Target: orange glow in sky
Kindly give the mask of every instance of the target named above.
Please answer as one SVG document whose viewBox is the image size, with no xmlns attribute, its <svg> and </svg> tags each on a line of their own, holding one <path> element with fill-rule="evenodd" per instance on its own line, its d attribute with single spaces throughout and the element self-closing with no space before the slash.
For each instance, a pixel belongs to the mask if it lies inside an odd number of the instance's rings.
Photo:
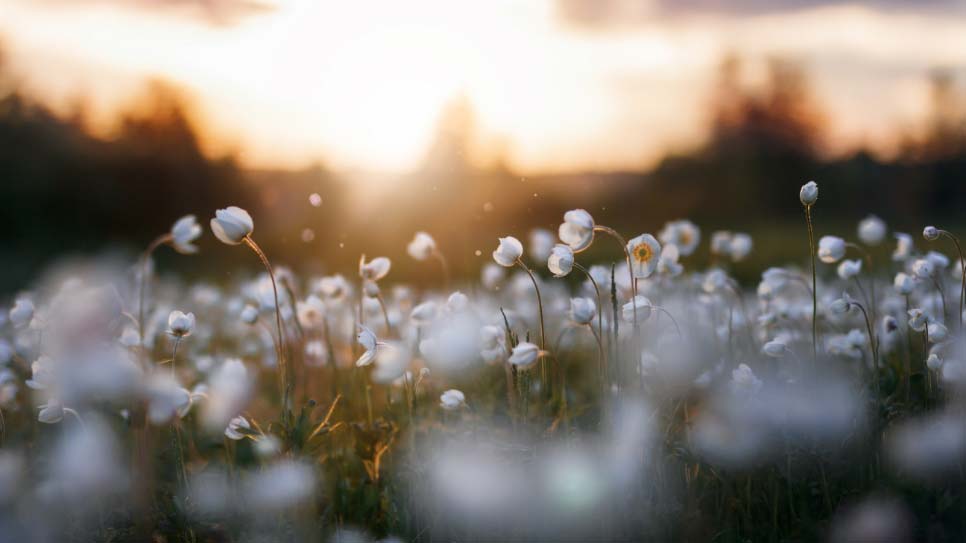
<svg viewBox="0 0 966 543">
<path fill-rule="evenodd" d="M 929 104 L 928 74 L 932 68 L 966 66 L 966 17 L 944 17 L 942 13 L 899 12 L 849 5 L 758 15 L 663 14 L 650 2 L 604 1 L 620 24 L 583 25 L 567 18 L 555 1 L 363 0 L 356 1 L 278 0 L 227 21 L 212 7 L 249 3 L 179 1 L 168 10 L 140 0 L 6 0 L 0 8 L 0 32 L 13 68 L 29 91 L 57 107 L 66 107 L 83 94 L 96 109 L 95 124 L 107 131 L 111 113 L 137 95 L 145 78 L 160 77 L 184 87 L 196 103 L 211 150 L 236 150 L 247 165 L 294 167 L 321 160 L 334 168 L 396 173 L 416 167 L 429 144 L 441 109 L 456 96 L 466 95 L 475 110 L 483 155 L 497 141 L 510 164 L 524 172 L 646 167 L 669 151 L 694 146 L 705 133 L 708 96 L 722 55 L 731 50 L 759 60 L 778 54 L 802 61 L 808 71 L 812 89 L 830 123 L 830 151 L 843 152 L 865 145 L 886 153 L 895 146 L 898 132 L 920 124 Z"/>
</svg>

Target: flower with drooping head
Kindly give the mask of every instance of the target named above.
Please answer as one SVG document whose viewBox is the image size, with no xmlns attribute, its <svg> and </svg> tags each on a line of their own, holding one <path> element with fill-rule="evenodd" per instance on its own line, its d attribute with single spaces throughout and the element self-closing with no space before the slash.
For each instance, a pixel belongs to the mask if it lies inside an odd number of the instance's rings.
<svg viewBox="0 0 966 543">
<path fill-rule="evenodd" d="M 787 349 L 786 343 L 776 338 L 764 344 L 762 348 L 762 352 L 769 357 L 778 358 L 782 357 Z"/>
<path fill-rule="evenodd" d="M 912 237 L 910 235 L 903 233 L 895 233 L 896 242 L 896 247 L 891 258 L 895 261 L 900 261 L 905 260 L 911 256 L 915 248 Z"/>
<path fill-rule="evenodd" d="M 529 235 L 529 250 L 530 256 L 533 260 L 538 262 L 547 260 L 550 256 L 552 250 L 555 244 L 555 237 L 551 231 L 541 228 L 532 229 Z"/>
<path fill-rule="evenodd" d="M 445 306 L 446 313 L 453 314 L 463 312 L 469 307 L 469 299 L 466 295 L 459 291 L 455 291 L 447 299 Z"/>
<path fill-rule="evenodd" d="M 571 317 L 575 323 L 583 325 L 592 323 L 597 315 L 597 310 L 595 302 L 589 298 L 584 298 L 580 297 L 571 299 Z"/>
<path fill-rule="evenodd" d="M 647 278 L 653 273 L 657 266 L 661 255 L 661 245 L 651 234 L 643 234 L 627 242 L 627 250 L 630 255 L 631 270 L 635 278 Z"/>
<path fill-rule="evenodd" d="M 927 368 L 933 371 L 941 371 L 943 364 L 943 360 L 939 357 L 937 353 L 930 353 L 926 361 Z"/>
<path fill-rule="evenodd" d="M 15 327 L 21 327 L 29 324 L 33 317 L 35 310 L 33 302 L 29 298 L 21 297 L 16 300 L 13 307 L 9 310 L 9 318 Z"/>
<path fill-rule="evenodd" d="M 450 411 L 457 410 L 465 406 L 465 396 L 463 392 L 455 389 L 451 389 L 443 392 L 443 393 L 440 397 L 440 406 L 444 409 Z"/>
<path fill-rule="evenodd" d="M 809 181 L 800 188 L 800 200 L 803 205 L 808 206 L 814 205 L 818 198 L 818 187 L 815 181 Z"/>
<path fill-rule="evenodd" d="M 911 329 L 917 332 L 922 332 L 927 329 L 928 321 L 928 317 L 922 309 L 918 308 L 913 308 L 908 310 L 909 319 L 908 324 Z"/>
<path fill-rule="evenodd" d="M 194 314 L 190 312 L 186 314 L 180 311 L 176 310 L 169 313 L 168 324 L 168 334 L 175 337 L 180 338 L 189 336 L 193 330 L 196 322 Z"/>
<path fill-rule="evenodd" d="M 54 398 L 50 398 L 48 403 L 40 406 L 40 410 L 38 416 L 38 421 L 47 424 L 56 424 L 63 420 L 64 416 L 64 408 L 60 401 Z"/>
<path fill-rule="evenodd" d="M 822 262 L 831 264 L 840 261 L 845 255 L 847 246 L 844 240 L 836 236 L 823 236 L 819 242 L 819 248 L 817 254 L 819 258 Z"/>
<path fill-rule="evenodd" d="M 869 215 L 859 223 L 857 233 L 859 239 L 865 244 L 871 246 L 877 246 L 884 240 L 887 229 L 885 222 L 875 215 Z"/>
<path fill-rule="evenodd" d="M 586 211 L 582 209 L 576 209 L 565 212 L 564 221 L 559 227 L 558 234 L 561 240 L 576 252 L 584 251 L 593 242 L 595 223 L 593 217 Z"/>
<path fill-rule="evenodd" d="M 924 258 L 932 264 L 934 271 L 939 272 L 948 268 L 950 261 L 946 255 L 935 251 L 929 251 Z"/>
<path fill-rule="evenodd" d="M 897 292 L 902 295 L 909 295 L 914 289 L 915 284 L 912 277 L 903 272 L 896 273 L 894 280 L 894 287 Z"/>
<path fill-rule="evenodd" d="M 675 245 L 682 256 L 688 256 L 692 254 L 700 242 L 700 230 L 695 224 L 688 220 L 678 220 L 669 222 L 665 224 L 663 229 L 659 233 L 658 238 L 666 250 L 669 245 Z"/>
<path fill-rule="evenodd" d="M 625 321 L 633 322 L 635 318 L 635 307 L 636 309 L 636 318 L 639 323 L 645 321 L 650 317 L 653 307 L 649 299 L 642 295 L 637 295 L 633 300 L 626 303 L 622 306 L 622 315 Z"/>
<path fill-rule="evenodd" d="M 926 240 L 930 241 L 934 241 L 938 239 L 940 235 L 939 231 L 936 227 L 932 226 L 926 226 L 923 231 L 923 236 Z"/>
<path fill-rule="evenodd" d="M 419 230 L 415 235 L 413 240 L 407 245 L 407 251 L 410 256 L 416 260 L 421 261 L 427 260 L 436 252 L 437 248 L 434 238 L 425 232 Z"/>
<path fill-rule="evenodd" d="M 359 325 L 360 332 L 357 335 L 357 342 L 364 347 L 365 351 L 356 362 L 356 366 L 359 367 L 370 365 L 374 360 L 378 346 L 380 345 L 374 332 L 364 325 Z"/>
<path fill-rule="evenodd" d="M 851 306 L 850 302 L 844 298 L 838 298 L 832 302 L 829 306 L 829 310 L 831 314 L 838 315 L 842 315 L 846 314 L 850 310 Z"/>
<path fill-rule="evenodd" d="M 236 416 L 230 420 L 230 421 L 223 434 L 229 439 L 234 440 L 241 440 L 245 438 L 248 433 L 244 430 L 251 430 L 251 425 L 244 416 Z"/>
<path fill-rule="evenodd" d="M 180 253 L 185 254 L 195 254 L 198 250 L 197 246 L 193 245 L 193 241 L 200 237 L 202 230 L 194 215 L 186 215 L 174 223 L 170 232 L 171 238 L 171 244 L 174 249 Z"/>
<path fill-rule="evenodd" d="M 915 276 L 920 279 L 929 279 L 934 275 L 935 269 L 933 263 L 926 259 L 917 259 L 912 266 L 912 271 Z"/>
<path fill-rule="evenodd" d="M 511 267 L 515 266 L 517 262 L 523 254 L 523 246 L 519 240 L 511 236 L 499 238 L 499 245 L 497 249 L 493 251 L 492 256 L 496 263 L 505 267 Z"/>
<path fill-rule="evenodd" d="M 837 273 L 840 278 L 844 280 L 850 279 L 856 276 L 861 272 L 862 264 L 862 260 L 849 260 L 845 259 L 840 263 L 837 269 Z"/>
<path fill-rule="evenodd" d="M 574 262 L 574 252 L 568 245 L 558 244 L 552 248 L 548 261 L 548 268 L 555 277 L 563 277 L 569 274 L 572 270 Z"/>
<path fill-rule="evenodd" d="M 378 257 L 366 263 L 365 255 L 362 254 L 359 265 L 359 274 L 361 278 L 370 281 L 378 281 L 385 277 L 389 272 L 391 267 L 391 261 L 386 257 Z"/>
<path fill-rule="evenodd" d="M 211 219 L 210 224 L 212 231 L 216 237 L 225 244 L 234 245 L 240 244 L 244 239 L 252 234 L 254 228 L 252 219 L 248 212 L 241 208 L 233 206 L 223 209 L 216 210 L 215 218 Z"/>
<path fill-rule="evenodd" d="M 679 248 L 675 245 L 663 245 L 657 269 L 658 273 L 671 277 L 676 277 L 683 272 L 683 267 L 679 262 Z"/>
<path fill-rule="evenodd" d="M 438 308 L 436 303 L 432 301 L 426 301 L 414 307 L 410 313 L 410 320 L 417 326 L 424 326 L 432 323 L 436 319 L 438 312 Z"/>
<path fill-rule="evenodd" d="M 508 360 L 509 363 L 519 368 L 524 369 L 531 367 L 538 360 L 541 355 L 546 354 L 536 345 L 529 342 L 521 342 L 512 349 L 511 355 Z"/>
<path fill-rule="evenodd" d="M 936 322 L 928 323 L 927 330 L 927 334 L 931 343 L 940 343 L 946 340 L 948 336 L 948 329 L 943 324 Z"/>
</svg>

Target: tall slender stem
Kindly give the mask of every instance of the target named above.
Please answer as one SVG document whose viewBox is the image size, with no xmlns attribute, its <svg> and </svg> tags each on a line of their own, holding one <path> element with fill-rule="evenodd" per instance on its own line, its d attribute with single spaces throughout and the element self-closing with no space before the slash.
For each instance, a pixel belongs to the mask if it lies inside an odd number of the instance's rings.
<svg viewBox="0 0 966 543">
<path fill-rule="evenodd" d="M 139 342 L 144 347 L 144 299 L 148 273 L 147 266 L 150 257 L 157 248 L 161 245 L 168 242 L 172 239 L 170 234 L 163 234 L 155 239 L 147 248 L 142 255 L 140 259 L 140 266 L 139 289 L 138 317 L 137 321 L 139 330 Z"/>
<path fill-rule="evenodd" d="M 961 288 L 959 310 L 959 316 L 960 328 L 962 332 L 964 324 L 963 315 L 966 304 L 966 254 L 964 254 L 962 247 L 958 238 L 950 232 L 943 230 L 939 230 L 940 234 L 949 238 L 955 245 L 960 258 L 961 274 Z"/>
<path fill-rule="evenodd" d="M 860 304 L 852 302 L 853 305 L 859 308 L 863 314 L 866 324 L 868 333 L 871 352 L 873 359 L 874 374 L 873 381 L 877 405 L 878 405 L 880 395 L 879 388 L 879 377 L 878 350 L 874 332 L 873 326 L 868 313 L 864 307 Z"/>
<path fill-rule="evenodd" d="M 597 310 L 598 324 L 598 332 L 599 336 L 598 341 L 600 343 L 603 336 L 602 319 L 603 308 L 599 285 L 586 268 L 575 262 L 574 267 L 583 272 L 591 283 L 595 291 L 598 311 Z M 603 349 L 602 344 L 600 349 Z"/>
<path fill-rule="evenodd" d="M 283 409 L 287 410 L 291 408 L 289 404 L 289 385 L 288 381 L 289 375 L 284 353 L 285 347 L 285 337 L 282 325 L 280 310 L 281 311 L 276 280 L 273 269 L 266 255 L 257 244 L 250 236 L 245 236 L 244 241 L 256 254 L 261 260 L 269 275 L 272 284 L 275 307 L 276 321 L 278 340 L 276 347 L 278 361 L 281 377 L 281 382 L 283 398 Z"/>
<path fill-rule="evenodd" d="M 627 248 L 627 243 L 621 235 L 612 228 L 598 225 L 594 227 L 594 230 L 608 234 L 616 240 L 620 245 L 625 257 L 631 284 L 632 301 L 636 300 L 637 292 L 637 288 L 636 281 L 633 276 L 633 272 L 631 264 L 631 256 Z M 633 322 L 636 334 L 638 328 L 637 309 L 636 304 L 632 303 L 633 317 Z"/>
<path fill-rule="evenodd" d="M 535 276 L 532 271 L 522 260 L 518 259 L 517 263 L 529 276 L 533 284 L 537 297 L 539 317 L 540 335 L 540 344 L 541 350 L 546 350 L 544 316 L 541 293 Z"/>
<path fill-rule="evenodd" d="M 811 262 L 812 287 L 811 291 L 813 304 L 812 325 L 812 331 L 813 363 L 817 362 L 817 283 L 816 252 L 814 238 L 814 233 L 811 215 L 811 205 L 805 205 L 805 212 L 808 231 L 810 260 Z"/>
</svg>

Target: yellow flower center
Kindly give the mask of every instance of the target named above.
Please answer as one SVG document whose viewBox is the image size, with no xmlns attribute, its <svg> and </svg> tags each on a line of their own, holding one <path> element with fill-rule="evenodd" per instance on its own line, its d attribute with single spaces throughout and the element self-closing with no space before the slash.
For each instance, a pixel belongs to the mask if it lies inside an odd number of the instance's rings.
<svg viewBox="0 0 966 543">
<path fill-rule="evenodd" d="M 645 243 L 641 243 L 634 248 L 633 254 L 637 261 L 641 262 L 645 262 L 649 261 L 652 257 L 653 253 L 651 247 Z"/>
</svg>

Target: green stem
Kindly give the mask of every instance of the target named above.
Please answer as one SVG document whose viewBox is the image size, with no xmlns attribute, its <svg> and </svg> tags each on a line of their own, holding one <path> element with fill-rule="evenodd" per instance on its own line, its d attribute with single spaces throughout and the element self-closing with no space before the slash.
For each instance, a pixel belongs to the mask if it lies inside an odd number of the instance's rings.
<svg viewBox="0 0 966 543">
<path fill-rule="evenodd" d="M 811 215 L 811 205 L 805 205 L 805 211 L 808 230 L 810 259 L 811 261 L 812 287 L 813 314 L 812 317 L 812 331 L 813 363 L 817 363 L 817 283 L 816 254 L 813 225 Z"/>
</svg>

